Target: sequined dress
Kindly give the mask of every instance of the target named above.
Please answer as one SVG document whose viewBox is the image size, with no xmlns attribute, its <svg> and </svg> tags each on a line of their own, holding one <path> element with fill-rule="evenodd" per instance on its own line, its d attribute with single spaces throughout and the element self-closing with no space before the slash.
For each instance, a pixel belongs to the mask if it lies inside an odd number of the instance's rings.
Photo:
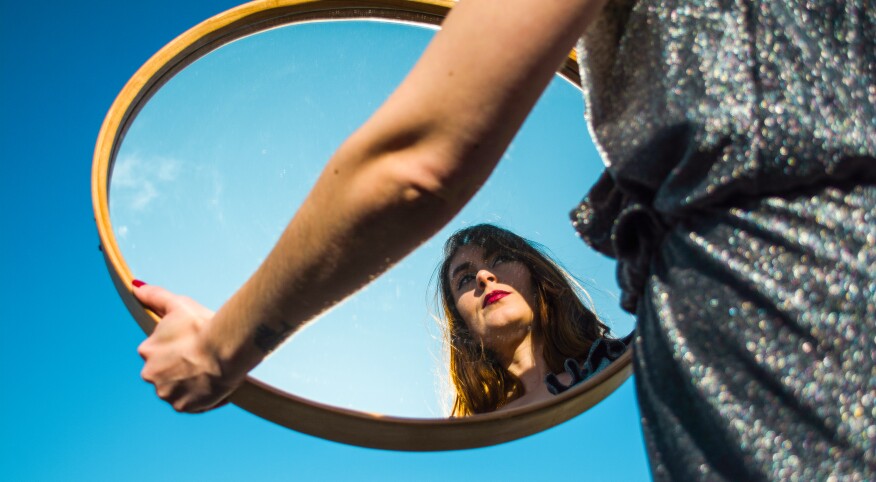
<svg viewBox="0 0 876 482">
<path fill-rule="evenodd" d="M 578 45 L 590 129 L 607 169 L 572 216 L 579 234 L 596 249 L 617 259 L 623 307 L 638 316 L 634 373 L 654 478 L 664 480 L 876 480 L 876 174 L 876 7 L 873 0 L 840 2 L 764 1 L 620 1 L 611 1 Z"/>
</svg>

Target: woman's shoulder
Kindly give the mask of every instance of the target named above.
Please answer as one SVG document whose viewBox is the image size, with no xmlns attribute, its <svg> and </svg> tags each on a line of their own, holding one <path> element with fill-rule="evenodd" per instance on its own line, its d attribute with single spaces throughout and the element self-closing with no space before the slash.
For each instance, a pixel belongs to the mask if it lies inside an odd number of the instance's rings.
<svg viewBox="0 0 876 482">
<path fill-rule="evenodd" d="M 548 389 L 552 394 L 557 395 L 590 378 L 607 367 L 625 353 L 632 343 L 634 331 L 622 338 L 614 338 L 606 336 L 598 338 L 591 346 L 586 357 L 580 362 L 574 358 L 568 358 L 564 363 L 564 371 L 569 376 L 564 378 L 570 379 L 570 383 L 562 383 L 556 373 L 552 373 L 546 376 L 545 381 Z"/>
</svg>

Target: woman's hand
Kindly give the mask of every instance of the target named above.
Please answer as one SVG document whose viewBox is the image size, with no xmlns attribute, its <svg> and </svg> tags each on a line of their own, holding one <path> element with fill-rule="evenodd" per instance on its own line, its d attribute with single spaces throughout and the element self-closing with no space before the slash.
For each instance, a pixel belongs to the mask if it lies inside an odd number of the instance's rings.
<svg viewBox="0 0 876 482">
<path fill-rule="evenodd" d="M 222 369 L 223 364 L 218 355 L 218 351 L 209 341 L 205 331 L 215 314 L 192 299 L 177 295 L 157 286 L 135 283 L 134 296 L 162 319 L 154 331 L 139 347 L 138 352 L 146 362 L 141 373 L 144 380 L 154 385 L 158 396 L 172 405 L 176 411 L 195 413 L 210 410 L 226 403 L 226 399 L 243 379 L 243 375 L 230 378 Z"/>
</svg>

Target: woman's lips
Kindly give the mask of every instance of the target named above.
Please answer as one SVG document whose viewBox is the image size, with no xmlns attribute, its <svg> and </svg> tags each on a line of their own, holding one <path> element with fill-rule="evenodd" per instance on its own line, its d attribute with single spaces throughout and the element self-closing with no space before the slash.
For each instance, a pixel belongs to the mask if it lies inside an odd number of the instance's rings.
<svg viewBox="0 0 876 482">
<path fill-rule="evenodd" d="M 486 307 L 498 301 L 511 293 L 499 290 L 496 290 L 491 292 L 484 297 L 483 307 Z"/>
</svg>

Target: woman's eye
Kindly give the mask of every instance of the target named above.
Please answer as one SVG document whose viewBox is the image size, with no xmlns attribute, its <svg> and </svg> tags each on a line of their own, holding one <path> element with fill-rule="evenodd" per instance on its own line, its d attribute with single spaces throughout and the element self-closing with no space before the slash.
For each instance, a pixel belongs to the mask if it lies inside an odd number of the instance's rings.
<svg viewBox="0 0 876 482">
<path fill-rule="evenodd" d="M 474 280 L 474 276 L 471 274 L 466 274 L 461 277 L 458 281 L 457 290 L 461 289 L 467 284 L 473 280 Z"/>
<path fill-rule="evenodd" d="M 508 255 L 500 254 L 495 257 L 492 264 L 495 266 L 502 263 L 511 261 L 515 261 L 512 257 Z"/>
</svg>

